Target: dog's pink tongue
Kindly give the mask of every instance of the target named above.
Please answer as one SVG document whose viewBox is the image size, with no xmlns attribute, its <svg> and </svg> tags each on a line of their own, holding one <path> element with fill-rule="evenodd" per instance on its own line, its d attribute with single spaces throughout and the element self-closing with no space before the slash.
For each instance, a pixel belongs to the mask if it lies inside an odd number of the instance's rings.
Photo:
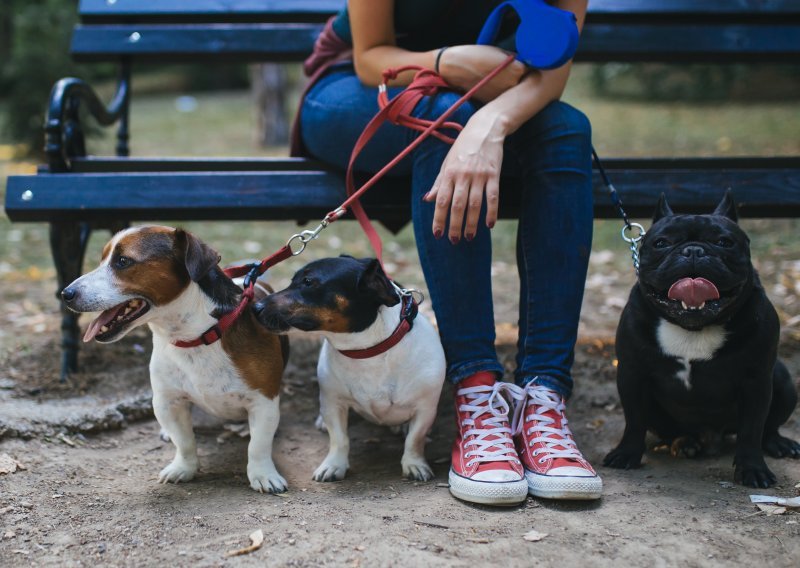
<svg viewBox="0 0 800 568">
<path fill-rule="evenodd" d="M 94 320 L 91 323 L 87 329 L 83 338 L 83 342 L 88 342 L 95 338 L 95 337 L 99 332 L 102 327 L 111 321 L 119 310 L 119 306 L 117 306 L 103 312 Z"/>
<path fill-rule="evenodd" d="M 675 282 L 670 288 L 668 292 L 668 298 L 672 300 L 679 300 L 691 307 L 700 307 L 708 300 L 719 299 L 719 292 L 715 285 L 709 281 L 703 278 L 691 278 L 687 277 Z"/>
</svg>

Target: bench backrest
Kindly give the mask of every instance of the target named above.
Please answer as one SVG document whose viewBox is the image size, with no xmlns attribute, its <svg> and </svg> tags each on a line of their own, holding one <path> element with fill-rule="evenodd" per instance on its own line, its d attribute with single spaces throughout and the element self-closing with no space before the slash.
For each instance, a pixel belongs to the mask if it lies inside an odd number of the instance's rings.
<svg viewBox="0 0 800 568">
<path fill-rule="evenodd" d="M 199 60 L 207 62 L 242 61 L 298 61 L 307 56 L 324 21 L 343 5 L 344 0 L 81 0 L 79 9 L 81 22 L 74 30 L 71 51 L 77 61 L 186 61 Z M 800 0 L 592 0 L 576 60 L 600 62 L 614 61 L 715 62 L 796 62 L 800 53 Z"/>
</svg>

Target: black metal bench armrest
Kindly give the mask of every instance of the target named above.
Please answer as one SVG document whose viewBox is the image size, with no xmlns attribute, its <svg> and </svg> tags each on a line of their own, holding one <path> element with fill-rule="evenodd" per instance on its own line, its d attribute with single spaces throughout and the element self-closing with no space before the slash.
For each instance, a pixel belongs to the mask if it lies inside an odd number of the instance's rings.
<svg viewBox="0 0 800 568">
<path fill-rule="evenodd" d="M 84 103 L 86 109 L 101 126 L 110 126 L 120 121 L 116 151 L 118 156 L 128 156 L 128 111 L 130 96 L 130 73 L 128 64 L 123 64 L 122 74 L 115 94 L 108 106 L 103 103 L 90 85 L 83 80 L 71 77 L 60 79 L 51 90 L 45 127 L 45 148 L 50 172 L 63 172 L 71 170 L 71 158 L 86 155 L 84 135 L 79 116 L 80 102 Z"/>
</svg>

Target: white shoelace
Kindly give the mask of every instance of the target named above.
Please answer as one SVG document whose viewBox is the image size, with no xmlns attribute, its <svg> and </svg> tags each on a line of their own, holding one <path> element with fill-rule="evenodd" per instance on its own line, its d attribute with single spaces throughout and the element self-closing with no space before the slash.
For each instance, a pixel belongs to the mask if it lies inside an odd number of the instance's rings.
<svg viewBox="0 0 800 568">
<path fill-rule="evenodd" d="M 497 382 L 492 386 L 478 386 L 459 389 L 456 396 L 465 396 L 468 402 L 459 406 L 459 412 L 470 412 L 471 416 L 463 419 L 463 424 L 470 427 L 464 433 L 463 438 L 476 437 L 464 443 L 465 448 L 473 447 L 465 453 L 465 458 L 472 458 L 465 464 L 469 467 L 477 463 L 499 461 L 508 461 L 520 463 L 511 437 L 512 431 L 510 427 L 500 425 L 504 421 L 508 421 L 510 406 L 502 393 L 508 391 L 515 400 L 518 395 L 516 391 L 522 391 L 515 385 L 501 382 Z M 489 411 L 493 416 L 482 420 L 482 428 L 474 427 L 477 419 L 482 416 Z M 485 439 L 494 435 L 493 439 Z"/>
<path fill-rule="evenodd" d="M 532 452 L 534 457 L 541 456 L 538 463 L 543 463 L 548 459 L 564 458 L 569 459 L 584 459 L 573 438 L 564 413 L 565 407 L 562 397 L 557 393 L 543 386 L 529 384 L 523 389 L 517 387 L 518 391 L 512 395 L 517 401 L 512 424 L 512 431 L 514 435 L 519 435 L 529 422 L 537 423 L 526 430 L 526 435 L 539 434 L 538 436 L 529 440 L 529 446 L 542 442 L 545 448 L 538 448 Z M 550 426 L 556 422 L 553 418 L 543 414 L 554 409 L 560 416 L 561 428 Z M 527 411 L 533 406 L 533 412 Z"/>
</svg>

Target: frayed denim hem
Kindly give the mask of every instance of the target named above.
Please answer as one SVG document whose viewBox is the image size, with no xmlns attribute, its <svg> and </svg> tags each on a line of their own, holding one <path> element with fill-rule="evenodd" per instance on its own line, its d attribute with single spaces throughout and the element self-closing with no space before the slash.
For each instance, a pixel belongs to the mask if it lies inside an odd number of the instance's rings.
<svg viewBox="0 0 800 568">
<path fill-rule="evenodd" d="M 495 359 L 484 359 L 463 364 L 455 368 L 449 368 L 446 377 L 449 382 L 453 384 L 457 384 L 461 381 L 471 376 L 476 373 L 484 371 L 493 372 L 497 374 L 499 380 L 503 377 L 504 367 Z"/>
<path fill-rule="evenodd" d="M 545 375 L 526 375 L 528 376 L 517 377 L 515 382 L 520 386 L 524 387 L 529 384 L 542 385 L 560 394 L 565 400 L 570 398 L 572 391 L 572 385 L 567 383 L 563 380 L 557 379 L 553 377 Z"/>
</svg>

